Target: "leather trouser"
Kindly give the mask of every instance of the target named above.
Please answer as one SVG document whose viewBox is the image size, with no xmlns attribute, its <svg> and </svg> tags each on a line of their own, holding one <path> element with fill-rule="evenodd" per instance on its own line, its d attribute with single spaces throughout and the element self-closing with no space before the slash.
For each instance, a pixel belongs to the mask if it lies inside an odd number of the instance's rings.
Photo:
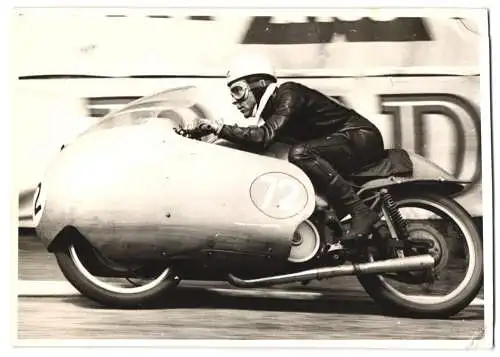
<svg viewBox="0 0 500 357">
<path fill-rule="evenodd" d="M 316 189 L 321 193 L 325 194 L 329 184 L 337 175 L 348 176 L 353 173 L 360 170 L 366 165 L 373 163 L 382 159 L 384 154 L 384 146 L 382 137 L 378 130 L 358 129 L 352 129 L 348 131 L 332 134 L 323 138 L 316 139 L 299 144 L 292 147 L 289 153 L 289 161 L 302 169 L 308 175 Z"/>
<path fill-rule="evenodd" d="M 292 147 L 289 153 L 289 161 L 302 169 L 311 180 L 318 193 L 325 195 L 336 211 L 342 216 L 348 212 L 352 213 L 356 206 L 359 207 L 359 198 L 353 191 L 352 186 L 343 178 L 355 172 L 360 171 L 364 166 L 382 160 L 384 153 L 384 146 L 382 137 L 378 129 L 352 129 L 347 131 L 332 134 L 325 137 L 301 143 Z"/>
</svg>

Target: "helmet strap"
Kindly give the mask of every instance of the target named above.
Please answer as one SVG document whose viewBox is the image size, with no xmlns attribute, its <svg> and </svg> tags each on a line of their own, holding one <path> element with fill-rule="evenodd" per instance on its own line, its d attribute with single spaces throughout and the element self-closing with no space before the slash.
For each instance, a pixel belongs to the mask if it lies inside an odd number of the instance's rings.
<svg viewBox="0 0 500 357">
<path fill-rule="evenodd" d="M 264 79 L 259 79 L 261 80 L 251 82 L 247 82 L 250 88 L 250 89 L 261 88 L 265 88 L 269 85 L 269 81 L 267 81 Z"/>
<path fill-rule="evenodd" d="M 255 98 L 257 102 L 261 102 L 260 101 L 263 96 L 266 89 L 272 84 L 273 84 L 270 80 L 262 78 L 263 79 L 255 80 L 247 80 L 247 83 Z"/>
</svg>

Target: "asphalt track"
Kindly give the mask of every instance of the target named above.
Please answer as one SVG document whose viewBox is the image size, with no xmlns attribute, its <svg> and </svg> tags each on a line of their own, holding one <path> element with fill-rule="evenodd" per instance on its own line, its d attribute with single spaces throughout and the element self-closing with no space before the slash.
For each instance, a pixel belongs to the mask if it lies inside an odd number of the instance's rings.
<svg viewBox="0 0 500 357">
<path fill-rule="evenodd" d="M 313 283 L 305 287 L 298 284 L 290 284 L 270 289 L 246 290 L 236 289 L 223 282 L 218 283 L 183 282 L 160 306 L 139 310 L 117 310 L 105 308 L 83 297 L 67 284 L 58 269 L 54 259 L 31 234 L 19 237 L 18 298 L 18 339 L 49 339 L 54 340 L 77 339 L 150 339 L 154 340 L 167 339 L 181 340 L 185 339 L 304 340 L 347 340 L 372 339 L 403 340 L 442 339 L 473 340 L 482 338 L 484 327 L 484 309 L 481 295 L 464 311 L 450 319 L 440 320 L 410 319 L 385 315 L 363 290 L 355 278 L 349 277 Z"/>
</svg>

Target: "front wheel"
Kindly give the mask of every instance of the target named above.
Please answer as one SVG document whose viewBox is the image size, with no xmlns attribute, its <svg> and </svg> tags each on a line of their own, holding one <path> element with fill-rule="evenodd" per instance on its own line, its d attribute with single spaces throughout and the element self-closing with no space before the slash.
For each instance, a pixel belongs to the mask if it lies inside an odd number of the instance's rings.
<svg viewBox="0 0 500 357">
<path fill-rule="evenodd" d="M 110 260 L 99 254 L 83 237 L 76 235 L 67 238 L 60 244 L 55 252 L 57 262 L 64 276 L 77 290 L 85 296 L 105 306 L 119 308 L 132 308 L 143 307 L 157 302 L 164 296 L 165 292 L 177 286 L 179 279 L 173 273 L 169 267 L 146 267 L 148 273 L 146 277 L 137 275 L 137 272 L 144 272 L 146 268 L 139 266 L 124 266 Z M 101 277 L 95 271 L 104 272 Z"/>
<path fill-rule="evenodd" d="M 432 254 L 437 262 L 431 271 L 424 272 L 413 272 L 394 274 L 361 275 L 357 278 L 366 291 L 375 301 L 389 312 L 423 318 L 449 317 L 460 312 L 472 302 L 482 287 L 483 269 L 483 255 L 481 238 L 469 214 L 456 202 L 440 195 L 428 193 L 394 195 L 395 203 L 407 225 L 409 240 L 426 243 L 429 248 L 414 254 Z M 370 259 L 385 258 L 376 256 Z M 387 251 L 382 254 L 387 258 Z"/>
</svg>

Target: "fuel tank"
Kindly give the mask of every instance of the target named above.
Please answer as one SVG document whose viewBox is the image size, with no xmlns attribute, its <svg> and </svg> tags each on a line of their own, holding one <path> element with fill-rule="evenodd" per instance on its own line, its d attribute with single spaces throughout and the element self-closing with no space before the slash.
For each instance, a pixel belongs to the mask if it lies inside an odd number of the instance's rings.
<svg viewBox="0 0 500 357">
<path fill-rule="evenodd" d="M 34 219 L 38 235 L 49 250 L 53 241 L 66 226 L 74 227 L 97 249 L 110 258 L 146 260 L 163 259 L 207 249 L 286 259 L 290 252 L 292 236 L 298 225 L 312 214 L 315 204 L 314 189 L 308 177 L 297 167 L 286 161 L 182 137 L 173 131 L 174 122 L 155 118 L 140 120 L 137 125 L 126 125 L 89 131 L 64 148 L 49 168 L 35 195 L 34 206 Z"/>
</svg>

